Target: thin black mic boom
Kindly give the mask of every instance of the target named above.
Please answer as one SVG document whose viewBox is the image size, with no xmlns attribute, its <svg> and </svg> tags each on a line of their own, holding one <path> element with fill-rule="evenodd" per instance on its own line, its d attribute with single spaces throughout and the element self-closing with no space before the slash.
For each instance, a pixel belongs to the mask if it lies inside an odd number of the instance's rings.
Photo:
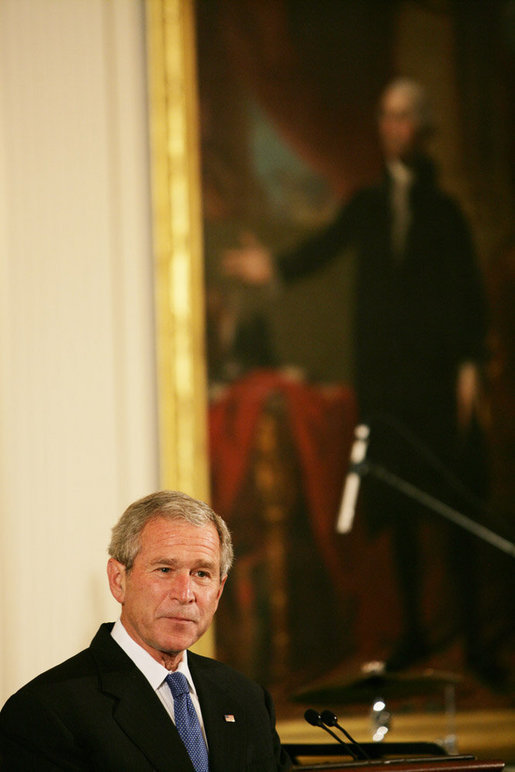
<svg viewBox="0 0 515 772">
<path fill-rule="evenodd" d="M 366 751 L 350 734 L 350 733 L 339 724 L 337 716 L 329 710 L 324 710 L 321 714 L 320 718 L 324 725 L 329 726 L 336 726 L 359 751 L 361 757 L 370 760 L 370 756 Z"/>
<path fill-rule="evenodd" d="M 305 711 L 304 716 L 305 720 L 311 725 L 320 727 L 330 734 L 335 739 L 346 748 L 354 760 L 359 760 L 360 758 L 356 753 L 351 746 L 346 743 L 331 730 L 324 723 L 320 713 L 311 708 Z"/>
</svg>

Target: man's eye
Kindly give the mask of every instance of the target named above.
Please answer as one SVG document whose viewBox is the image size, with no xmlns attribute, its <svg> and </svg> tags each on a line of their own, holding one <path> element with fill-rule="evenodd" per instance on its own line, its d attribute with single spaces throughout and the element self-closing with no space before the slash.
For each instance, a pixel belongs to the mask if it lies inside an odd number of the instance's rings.
<svg viewBox="0 0 515 772">
<path fill-rule="evenodd" d="M 166 574 L 170 572 L 170 568 L 168 567 L 160 567 L 158 570 L 159 573 Z"/>
<path fill-rule="evenodd" d="M 196 570 L 196 575 L 200 578 L 210 578 L 210 573 L 207 571 L 202 570 L 198 570 L 197 572 Z"/>
</svg>

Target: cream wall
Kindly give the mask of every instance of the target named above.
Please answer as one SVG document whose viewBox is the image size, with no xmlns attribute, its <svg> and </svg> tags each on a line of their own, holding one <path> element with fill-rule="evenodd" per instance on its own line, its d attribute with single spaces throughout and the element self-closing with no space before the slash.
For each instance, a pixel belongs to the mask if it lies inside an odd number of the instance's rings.
<svg viewBox="0 0 515 772">
<path fill-rule="evenodd" d="M 0 517 L 0 703 L 24 681 L 87 645 L 101 620 L 114 618 L 116 608 L 108 593 L 105 578 L 106 547 L 111 525 L 128 503 L 158 486 L 156 413 L 145 76 L 144 12 L 141 0 L 0 0 Z"/>
</svg>

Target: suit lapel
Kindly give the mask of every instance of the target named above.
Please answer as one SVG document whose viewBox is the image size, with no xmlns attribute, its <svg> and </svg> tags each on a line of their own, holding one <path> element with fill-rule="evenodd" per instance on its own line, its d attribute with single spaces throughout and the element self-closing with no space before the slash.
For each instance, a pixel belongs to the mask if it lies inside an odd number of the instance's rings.
<svg viewBox="0 0 515 772">
<path fill-rule="evenodd" d="M 113 712 L 113 718 L 124 732 L 146 757 L 151 765 L 159 772 L 192 772 L 193 768 L 190 759 L 174 725 L 151 686 L 143 675 L 112 639 L 107 625 L 107 636 L 103 625 L 92 643 L 91 649 L 96 661 L 99 672 L 101 690 L 117 699 Z"/>
<path fill-rule="evenodd" d="M 205 667 L 204 662 L 188 651 L 188 662 L 196 687 L 201 707 L 204 724 L 209 746 L 209 758 L 210 772 L 239 772 L 246 768 L 245 754 L 247 741 L 245 728 L 248 720 L 246 707 L 237 694 L 229 691 L 213 676 L 209 667 Z"/>
</svg>

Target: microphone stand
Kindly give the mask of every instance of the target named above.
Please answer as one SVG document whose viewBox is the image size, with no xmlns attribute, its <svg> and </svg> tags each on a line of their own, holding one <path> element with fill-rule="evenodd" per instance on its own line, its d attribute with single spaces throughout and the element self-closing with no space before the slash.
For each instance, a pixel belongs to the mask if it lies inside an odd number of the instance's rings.
<svg viewBox="0 0 515 772">
<path fill-rule="evenodd" d="M 367 459 L 356 463 L 350 463 L 349 472 L 354 473 L 362 478 L 370 474 L 378 480 L 412 500 L 424 506 L 487 543 L 515 558 L 515 544 L 428 493 L 392 472 L 383 466 Z M 449 736 L 454 738 L 454 732 Z M 448 696 L 446 691 L 446 701 Z"/>
<path fill-rule="evenodd" d="M 380 465 L 367 461 L 352 466 L 352 470 L 363 477 L 370 474 L 390 487 L 400 492 L 409 498 L 423 505 L 479 538 L 515 558 L 515 544 L 441 501 Z"/>
</svg>

